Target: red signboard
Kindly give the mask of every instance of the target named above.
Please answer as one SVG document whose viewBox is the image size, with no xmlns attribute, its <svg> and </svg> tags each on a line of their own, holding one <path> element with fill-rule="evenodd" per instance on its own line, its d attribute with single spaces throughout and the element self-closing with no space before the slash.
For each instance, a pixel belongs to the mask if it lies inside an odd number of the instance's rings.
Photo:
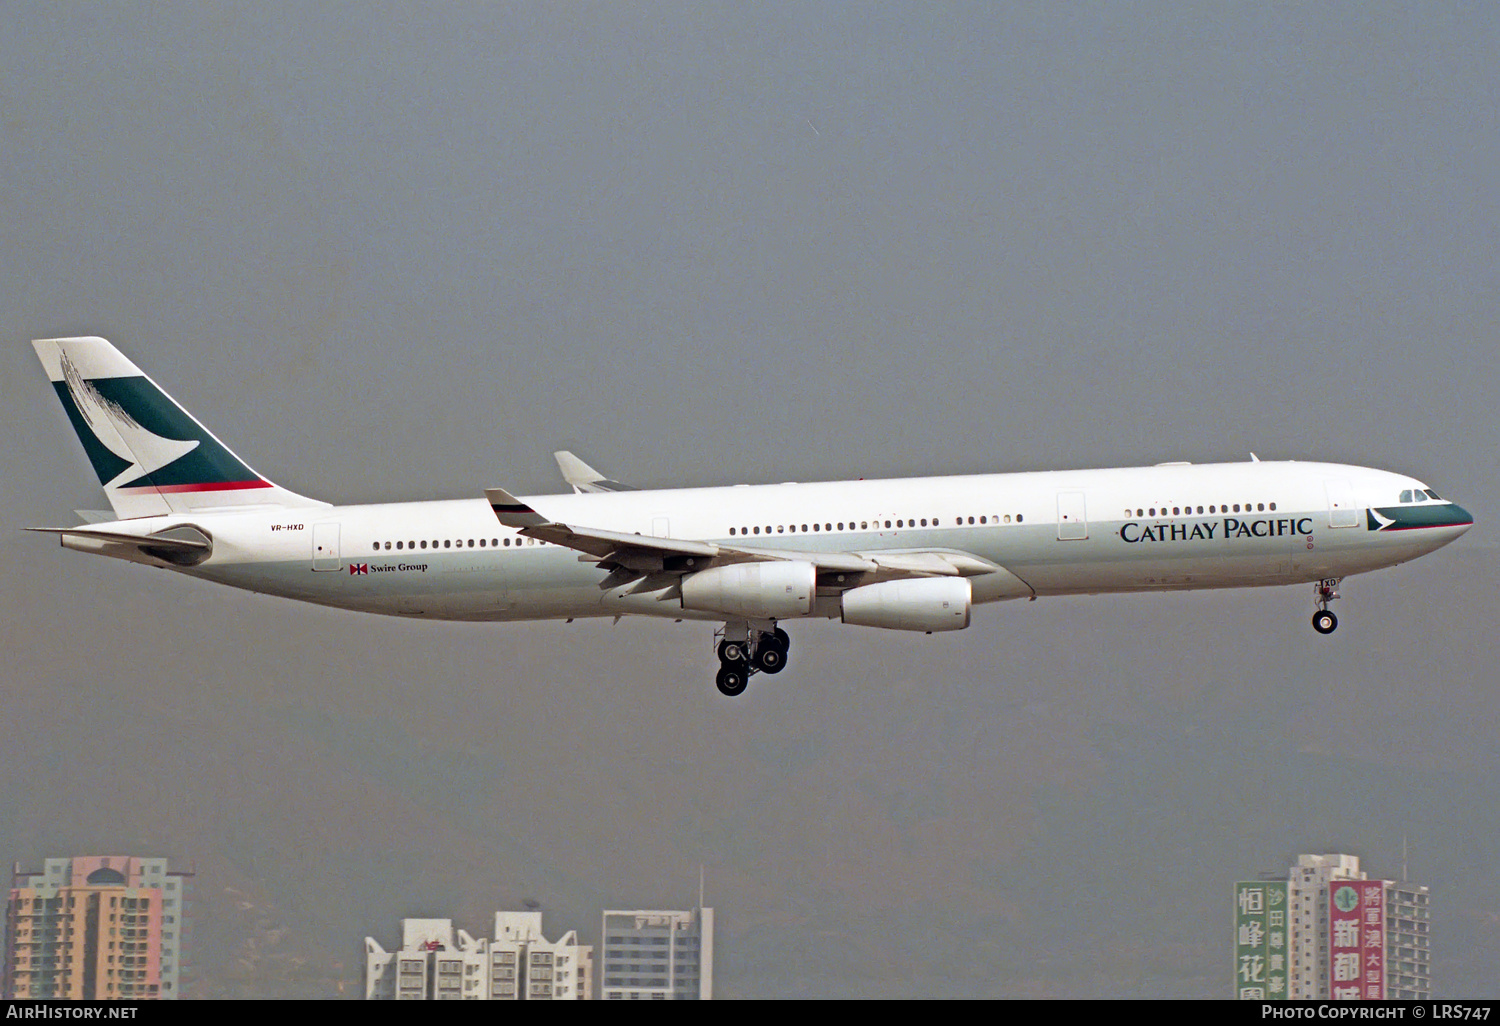
<svg viewBox="0 0 1500 1026">
<path fill-rule="evenodd" d="M 1329 948 L 1330 996 L 1335 1000 L 1385 1000 L 1385 911 L 1384 882 L 1379 880 L 1358 881 L 1330 881 L 1329 886 Z"/>
</svg>

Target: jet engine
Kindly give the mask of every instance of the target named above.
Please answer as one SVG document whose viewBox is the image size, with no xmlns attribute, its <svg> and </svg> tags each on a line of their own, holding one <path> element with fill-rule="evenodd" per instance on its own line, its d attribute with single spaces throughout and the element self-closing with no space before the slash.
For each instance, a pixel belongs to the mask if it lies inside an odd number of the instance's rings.
<svg viewBox="0 0 1500 1026">
<path fill-rule="evenodd" d="M 681 584 L 682 608 L 752 619 L 775 619 L 804 616 L 811 613 L 816 587 L 816 568 L 812 563 L 800 561 L 776 561 L 733 564 L 707 569 L 684 578 Z"/>
<path fill-rule="evenodd" d="M 842 619 L 844 623 L 890 629 L 932 632 L 964 629 L 969 625 L 972 590 L 969 580 L 952 576 L 890 581 L 853 588 L 843 593 L 841 601 Z"/>
</svg>

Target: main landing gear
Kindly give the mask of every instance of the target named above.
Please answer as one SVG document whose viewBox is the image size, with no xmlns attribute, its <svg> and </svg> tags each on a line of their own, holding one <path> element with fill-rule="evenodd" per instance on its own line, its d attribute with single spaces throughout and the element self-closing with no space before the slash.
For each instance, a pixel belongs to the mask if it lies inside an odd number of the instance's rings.
<svg viewBox="0 0 1500 1026">
<path fill-rule="evenodd" d="M 1336 615 L 1328 608 L 1329 604 L 1340 597 L 1337 587 L 1341 579 L 1323 579 L 1315 584 L 1315 598 L 1319 608 L 1312 618 L 1312 624 L 1316 632 L 1326 635 L 1330 634 L 1336 629 L 1338 622 Z"/>
<path fill-rule="evenodd" d="M 748 623 L 726 623 L 717 648 L 720 666 L 715 682 L 721 693 L 732 698 L 746 691 L 750 676 L 758 672 L 776 674 L 785 667 L 790 640 L 786 632 L 772 623 L 768 629 L 752 631 Z"/>
</svg>

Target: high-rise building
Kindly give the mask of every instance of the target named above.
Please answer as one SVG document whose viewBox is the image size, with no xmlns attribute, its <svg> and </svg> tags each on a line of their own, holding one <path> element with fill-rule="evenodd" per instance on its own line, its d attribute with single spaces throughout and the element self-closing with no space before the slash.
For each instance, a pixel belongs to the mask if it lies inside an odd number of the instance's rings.
<svg viewBox="0 0 1500 1026">
<path fill-rule="evenodd" d="M 1327 1000 L 1329 996 L 1329 884 L 1335 881 L 1361 880 L 1365 878 L 1358 856 L 1339 854 L 1302 854 L 1290 869 L 1287 880 L 1291 955 L 1288 998 L 1294 1000 Z"/>
<path fill-rule="evenodd" d="M 366 937 L 366 998 L 393 1000 L 586 1000 L 592 997 L 592 946 L 578 944 L 576 931 L 569 931 L 556 941 L 548 941 L 542 933 L 542 912 L 498 912 L 495 916 L 495 937 L 476 939 L 446 919 L 403 919 L 403 942 L 399 952 L 387 952 L 372 938 Z"/>
<path fill-rule="evenodd" d="M 490 950 L 497 956 L 514 954 L 519 971 L 516 980 L 516 994 L 502 993 L 501 980 L 497 977 L 494 988 L 496 998 L 523 997 L 529 999 L 588 1000 L 592 998 L 593 946 L 578 944 L 576 931 L 570 931 L 554 942 L 546 940 L 542 932 L 540 911 L 509 912 L 497 911 L 495 915 L 495 931 Z M 496 970 L 510 964 L 495 961 Z"/>
<path fill-rule="evenodd" d="M 1430 892 L 1426 886 L 1413 885 L 1403 881 L 1385 881 L 1385 921 L 1386 925 L 1385 972 L 1386 999 L 1427 1000 L 1432 998 L 1429 930 Z"/>
<path fill-rule="evenodd" d="M 178 997 L 185 924 L 183 913 L 187 873 L 170 870 L 166 859 L 119 856 L 48 858 L 41 873 L 25 873 L 15 864 L 7 908 L 7 929 L 3 987 L 5 997 L 14 999 L 113 1000 L 169 999 Z"/>
<path fill-rule="evenodd" d="M 1429 889 L 1399 881 L 1368 879 L 1357 856 L 1341 854 L 1303 854 L 1290 869 L 1285 882 L 1264 880 L 1236 884 L 1236 997 L 1253 1000 L 1285 998 L 1295 1000 L 1430 999 Z M 1275 908 L 1284 903 L 1284 915 Z"/>
<path fill-rule="evenodd" d="M 606 910 L 603 915 L 600 997 L 605 1000 L 707 1000 L 712 998 L 714 909 L 701 907 L 687 911 L 643 910 Z"/>
</svg>

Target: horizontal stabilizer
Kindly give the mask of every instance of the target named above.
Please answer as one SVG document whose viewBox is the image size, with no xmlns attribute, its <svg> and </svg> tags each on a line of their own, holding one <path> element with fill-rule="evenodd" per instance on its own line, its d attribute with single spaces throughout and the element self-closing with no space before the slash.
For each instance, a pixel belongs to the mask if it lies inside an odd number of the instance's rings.
<svg viewBox="0 0 1500 1026">
<path fill-rule="evenodd" d="M 79 536 L 104 541 L 141 546 L 148 545 L 172 550 L 201 551 L 208 551 L 212 549 L 211 543 L 205 540 L 178 538 L 163 536 L 144 536 L 86 528 L 26 528 L 25 530 L 41 533 L 53 533 L 62 536 Z"/>
<path fill-rule="evenodd" d="M 66 528 L 26 528 L 30 532 L 57 534 L 63 547 L 82 551 L 120 553 L 121 546 L 149 559 L 138 559 L 143 562 L 157 560 L 179 566 L 191 566 L 204 562 L 212 553 L 213 546 L 210 537 L 190 525 L 179 525 L 157 534 L 143 534 L 97 526 Z"/>
</svg>

